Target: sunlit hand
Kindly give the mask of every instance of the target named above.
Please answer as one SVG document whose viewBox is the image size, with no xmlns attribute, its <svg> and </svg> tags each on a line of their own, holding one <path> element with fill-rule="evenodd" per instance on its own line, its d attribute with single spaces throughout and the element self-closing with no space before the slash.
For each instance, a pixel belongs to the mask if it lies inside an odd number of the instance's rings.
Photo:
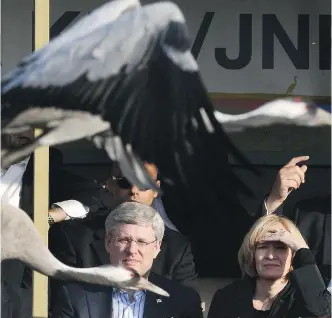
<svg viewBox="0 0 332 318">
<path fill-rule="evenodd" d="M 269 233 L 260 240 L 267 242 L 271 242 L 274 241 L 281 242 L 289 247 L 294 253 L 298 250 L 302 248 L 309 248 L 303 237 L 300 235 L 294 234 L 290 232 L 283 229 L 282 229 Z"/>
<path fill-rule="evenodd" d="M 299 156 L 301 157 L 296 157 L 291 160 L 278 172 L 275 182 L 269 195 L 266 201 L 266 206 L 269 213 L 275 211 L 286 199 L 292 190 L 297 189 L 305 182 L 305 174 L 307 170 L 307 165 L 297 166 L 300 162 L 308 160 L 310 156 Z"/>
</svg>

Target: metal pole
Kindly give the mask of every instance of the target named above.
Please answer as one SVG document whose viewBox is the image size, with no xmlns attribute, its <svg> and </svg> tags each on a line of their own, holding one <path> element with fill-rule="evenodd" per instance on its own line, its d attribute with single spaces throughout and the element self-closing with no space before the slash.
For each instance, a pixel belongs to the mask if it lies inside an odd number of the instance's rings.
<svg viewBox="0 0 332 318">
<path fill-rule="evenodd" d="M 46 245 L 48 244 L 48 224 L 49 188 L 49 147 L 43 147 L 36 150 L 34 154 L 34 222 L 37 229 L 43 238 Z M 49 40 L 49 0 L 34 0 L 35 27 L 34 29 L 35 41 L 34 45 L 36 50 L 37 49 L 45 45 Z M 33 317 L 48 317 L 48 278 L 36 272 L 33 272 Z M 40 135 L 42 131 L 36 129 L 35 134 L 36 136 Z"/>
</svg>

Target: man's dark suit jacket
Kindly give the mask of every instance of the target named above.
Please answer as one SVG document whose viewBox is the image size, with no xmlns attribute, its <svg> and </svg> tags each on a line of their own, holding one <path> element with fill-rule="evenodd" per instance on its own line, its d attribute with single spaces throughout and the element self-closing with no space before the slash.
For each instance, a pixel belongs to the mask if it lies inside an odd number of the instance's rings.
<svg viewBox="0 0 332 318">
<path fill-rule="evenodd" d="M 12 318 L 16 317 L 23 318 L 22 314 L 21 296 L 17 291 L 18 290 L 13 289 L 6 281 L 2 280 L 1 283 L 1 317 Z"/>
<path fill-rule="evenodd" d="M 57 302 L 52 310 L 52 318 L 63 318 L 67 317 L 88 318 L 99 318 L 112 317 L 112 288 L 93 285 L 79 284 L 71 284 L 62 286 L 57 298 Z M 153 283 L 167 291 L 171 297 L 163 297 L 147 291 L 146 296 L 144 310 L 144 318 L 203 318 L 199 295 L 192 289 L 172 281 L 166 279 L 158 275 L 151 273 L 149 279 Z"/>
<path fill-rule="evenodd" d="M 307 242 L 315 257 L 317 264 L 326 283 L 331 279 L 331 196 L 330 195 L 323 197 L 318 197 L 302 200 L 295 205 L 294 211 L 291 217 L 295 223 L 296 223 Z"/>
<path fill-rule="evenodd" d="M 105 232 L 104 223 L 107 215 L 101 215 L 93 216 L 82 220 L 71 220 L 53 225 L 49 232 L 49 247 L 52 253 L 61 261 L 66 264 L 76 267 L 91 267 L 109 264 L 110 260 L 106 250 L 104 241 L 105 237 Z M 160 275 L 164 277 L 198 289 L 197 282 L 197 277 L 189 240 L 184 236 L 177 232 L 165 227 L 165 234 L 161 246 L 161 250 L 152 267 L 152 272 Z"/>
</svg>

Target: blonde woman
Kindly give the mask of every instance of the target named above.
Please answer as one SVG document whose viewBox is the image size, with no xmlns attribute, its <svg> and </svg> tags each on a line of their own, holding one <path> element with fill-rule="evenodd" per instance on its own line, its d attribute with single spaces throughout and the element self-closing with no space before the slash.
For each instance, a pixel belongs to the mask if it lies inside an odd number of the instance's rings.
<svg viewBox="0 0 332 318">
<path fill-rule="evenodd" d="M 295 224 L 284 216 L 269 215 L 261 218 L 255 223 L 245 237 L 238 254 L 239 263 L 243 274 L 243 278 L 216 292 L 211 303 L 208 318 L 257 317 L 321 317 L 330 316 L 331 312 L 330 301 L 331 295 L 326 289 L 324 283 L 315 263 L 314 257 Z"/>
</svg>

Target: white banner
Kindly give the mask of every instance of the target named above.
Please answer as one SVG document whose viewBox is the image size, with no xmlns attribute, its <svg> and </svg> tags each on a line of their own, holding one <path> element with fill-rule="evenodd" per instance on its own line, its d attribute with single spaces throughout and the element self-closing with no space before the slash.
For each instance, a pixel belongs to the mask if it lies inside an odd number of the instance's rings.
<svg viewBox="0 0 332 318">
<path fill-rule="evenodd" d="M 180 0 L 180 5 L 186 15 L 191 33 L 195 36 L 208 12 L 214 13 L 212 20 L 207 32 L 198 60 L 205 82 L 210 92 L 227 93 L 285 94 L 288 88 L 293 89 L 289 93 L 298 95 L 319 96 L 330 96 L 330 74 L 331 40 L 329 32 L 331 28 L 330 5 L 330 0 L 318 0 L 313 2 L 306 0 L 296 0 L 292 1 L 284 0 L 275 1 L 257 0 L 224 0 L 202 1 Z M 294 88 L 290 87 L 294 82 Z M 240 32 L 242 37 L 240 42 Z"/>
</svg>

